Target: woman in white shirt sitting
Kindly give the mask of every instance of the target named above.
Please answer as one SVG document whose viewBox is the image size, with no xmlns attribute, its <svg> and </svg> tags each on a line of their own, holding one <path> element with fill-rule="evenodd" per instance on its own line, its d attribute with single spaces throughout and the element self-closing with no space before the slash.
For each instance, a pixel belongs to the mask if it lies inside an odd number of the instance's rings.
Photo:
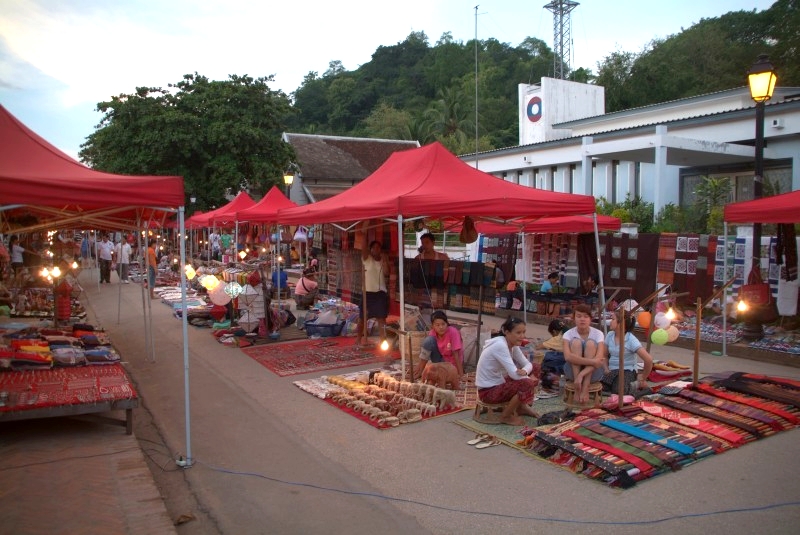
<svg viewBox="0 0 800 535">
<path fill-rule="evenodd" d="M 525 357 L 520 348 L 526 333 L 526 325 L 523 320 L 515 317 L 508 317 L 501 327 L 502 335 L 487 340 L 477 364 L 476 381 L 479 399 L 483 402 L 490 404 L 508 403 L 500 417 L 500 423 L 518 426 L 524 425 L 523 415 L 538 417 L 537 413 L 531 408 L 538 379 L 529 376 L 533 370 L 533 364 Z"/>
</svg>

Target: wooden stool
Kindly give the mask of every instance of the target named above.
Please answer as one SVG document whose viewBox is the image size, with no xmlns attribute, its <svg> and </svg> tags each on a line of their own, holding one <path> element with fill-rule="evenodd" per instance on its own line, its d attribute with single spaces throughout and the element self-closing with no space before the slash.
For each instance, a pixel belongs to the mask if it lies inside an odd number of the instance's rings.
<svg viewBox="0 0 800 535">
<path fill-rule="evenodd" d="M 578 408 L 599 407 L 602 402 L 602 390 L 603 386 L 601 382 L 591 383 L 589 388 L 590 402 L 586 404 L 577 403 L 575 400 L 575 386 L 573 381 L 567 381 L 564 390 L 564 403 L 568 406 Z"/>
<path fill-rule="evenodd" d="M 477 422 L 484 423 L 495 424 L 500 422 L 500 416 L 509 403 L 491 404 L 485 403 L 477 399 L 473 416 L 473 420 Z"/>
</svg>

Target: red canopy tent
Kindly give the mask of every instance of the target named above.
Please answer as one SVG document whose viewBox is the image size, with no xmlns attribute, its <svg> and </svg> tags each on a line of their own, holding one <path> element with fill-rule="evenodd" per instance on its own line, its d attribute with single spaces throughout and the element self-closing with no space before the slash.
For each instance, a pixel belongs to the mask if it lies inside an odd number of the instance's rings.
<svg viewBox="0 0 800 535">
<path fill-rule="evenodd" d="M 343 222 L 377 218 L 407 218 L 416 216 L 492 218 L 505 221 L 521 217 L 536 217 L 590 214 L 595 213 L 595 199 L 591 196 L 552 192 L 522 186 L 504 181 L 470 166 L 453 155 L 439 143 L 437 142 L 419 148 L 396 152 L 389 157 L 384 164 L 368 177 L 348 190 L 320 202 L 278 211 L 281 223 L 291 224 Z"/>
<path fill-rule="evenodd" d="M 273 186 L 262 199 L 255 204 L 247 208 L 241 209 L 236 214 L 237 219 L 242 222 L 267 223 L 274 223 L 278 222 L 278 210 L 297 207 L 297 204 L 287 198 L 277 186 Z"/>
<path fill-rule="evenodd" d="M 246 192 L 242 191 L 237 194 L 233 200 L 221 207 L 192 218 L 194 224 L 201 226 L 213 226 L 217 224 L 223 225 L 237 222 L 236 215 L 238 211 L 255 205 L 255 202 Z"/>
<path fill-rule="evenodd" d="M 281 223 L 295 224 L 351 222 L 369 219 L 391 219 L 397 221 L 398 243 L 403 243 L 403 220 L 415 217 L 458 217 L 470 216 L 476 220 L 487 219 L 504 222 L 520 218 L 595 214 L 595 199 L 591 196 L 545 191 L 510 183 L 474 168 L 454 156 L 437 141 L 422 147 L 393 153 L 375 172 L 353 187 L 328 199 L 316 203 L 277 211 Z M 400 307 L 401 325 L 404 325 L 403 262 L 400 262 Z"/>
<path fill-rule="evenodd" d="M 6 212 L 13 211 L 15 205 L 26 205 L 25 212 L 38 216 L 40 223 L 59 221 L 59 227 L 88 226 L 110 228 L 130 227 L 130 222 L 150 218 L 154 208 L 175 210 L 184 204 L 183 178 L 176 176 L 127 176 L 96 171 L 73 159 L 36 134 L 0 105 L 0 204 Z"/>
<path fill-rule="evenodd" d="M 800 189 L 791 192 L 749 201 L 727 204 L 724 208 L 724 221 L 730 223 L 795 223 L 800 221 Z"/>
<path fill-rule="evenodd" d="M 16 233 L 47 228 L 88 227 L 116 229 L 147 224 L 160 212 L 162 223 L 168 212 L 179 212 L 179 227 L 183 227 L 184 186 L 182 176 L 127 176 L 100 172 L 89 168 L 65 154 L 31 130 L 0 105 L 0 210 L 6 220 L 17 211 L 38 217 L 37 225 L 13 228 Z M 185 376 L 186 456 L 191 459 L 191 444 L 189 430 L 190 399 L 188 383 L 189 355 L 187 314 L 182 314 L 184 372 Z M 187 310 L 185 284 L 182 284 L 182 307 Z M 185 263 L 185 250 L 181 241 L 181 260 Z"/>
</svg>

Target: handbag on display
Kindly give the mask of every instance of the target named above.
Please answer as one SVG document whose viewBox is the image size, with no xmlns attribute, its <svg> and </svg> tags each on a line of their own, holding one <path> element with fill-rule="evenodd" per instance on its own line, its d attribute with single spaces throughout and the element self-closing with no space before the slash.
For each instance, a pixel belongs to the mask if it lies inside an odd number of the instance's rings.
<svg viewBox="0 0 800 535">
<path fill-rule="evenodd" d="M 294 241 L 303 242 L 308 242 L 308 230 L 304 225 L 299 225 L 294 235 Z"/>
<path fill-rule="evenodd" d="M 755 265 L 748 276 L 747 284 L 743 285 L 739 288 L 739 299 L 751 305 L 766 305 L 771 303 L 771 293 L 769 284 L 763 281 L 761 277 L 760 271 Z"/>
</svg>

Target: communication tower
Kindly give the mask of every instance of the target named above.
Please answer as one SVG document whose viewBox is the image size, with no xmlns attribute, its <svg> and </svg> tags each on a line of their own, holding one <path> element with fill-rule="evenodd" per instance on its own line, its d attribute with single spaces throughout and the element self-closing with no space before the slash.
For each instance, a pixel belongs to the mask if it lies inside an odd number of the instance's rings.
<svg viewBox="0 0 800 535">
<path fill-rule="evenodd" d="M 573 0 L 553 0 L 542 7 L 553 13 L 554 17 L 554 43 L 553 47 L 554 53 L 554 78 L 559 79 L 566 79 L 568 74 L 571 56 L 571 45 L 572 41 L 571 32 L 571 20 L 570 13 L 580 4 Z"/>
</svg>

